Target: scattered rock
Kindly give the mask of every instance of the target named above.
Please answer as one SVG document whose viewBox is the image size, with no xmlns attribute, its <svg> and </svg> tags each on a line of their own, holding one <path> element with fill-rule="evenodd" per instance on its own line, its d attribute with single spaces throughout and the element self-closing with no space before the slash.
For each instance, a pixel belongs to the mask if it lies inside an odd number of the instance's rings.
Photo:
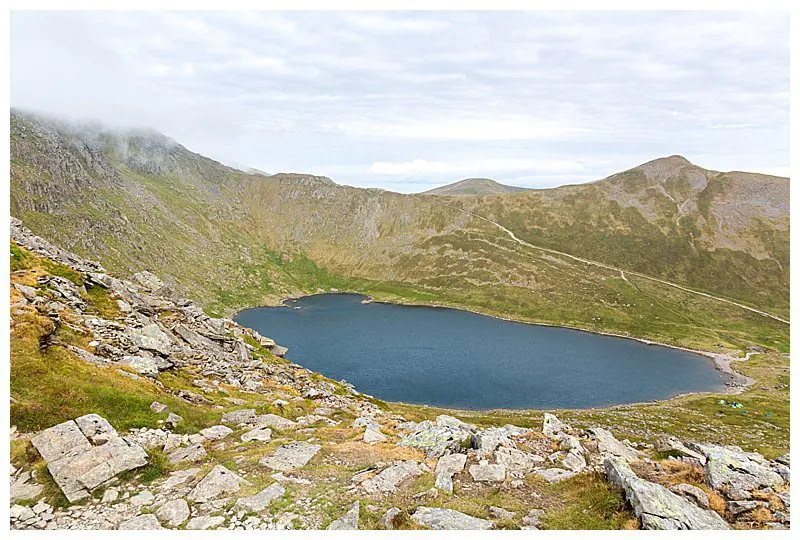
<svg viewBox="0 0 800 540">
<path fill-rule="evenodd" d="M 435 487 L 449 493 L 453 493 L 453 486 L 452 479 L 455 474 L 460 472 L 464 469 L 467 457 L 465 454 L 449 454 L 443 456 L 438 460 L 435 471 L 436 478 L 435 483 Z"/>
<path fill-rule="evenodd" d="M 182 499 L 174 499 L 162 505 L 156 510 L 155 515 L 161 523 L 171 527 L 176 527 L 186 521 L 190 515 L 190 509 L 186 500 Z"/>
<path fill-rule="evenodd" d="M 259 427 L 245 433 L 240 437 L 243 442 L 257 441 L 264 442 L 268 442 L 271 440 L 272 432 L 271 428 L 263 427 Z"/>
<path fill-rule="evenodd" d="M 225 522 L 225 517 L 221 516 L 198 516 L 190 519 L 186 526 L 186 530 L 206 530 L 215 528 L 221 525 Z"/>
<path fill-rule="evenodd" d="M 492 528 L 492 524 L 490 521 L 474 517 L 451 509 L 426 507 L 421 506 L 411 515 L 411 519 L 419 525 L 436 530 L 488 530 Z"/>
<path fill-rule="evenodd" d="M 161 525 L 155 515 L 151 514 L 142 514 L 131 519 L 121 522 L 118 527 L 119 530 L 157 530 L 162 529 Z"/>
<path fill-rule="evenodd" d="M 489 506 L 489 516 L 495 519 L 508 520 L 512 520 L 517 516 L 514 512 L 498 507 L 494 506 Z"/>
<path fill-rule="evenodd" d="M 558 468 L 551 468 L 547 469 L 541 469 L 533 471 L 533 473 L 543 478 L 550 483 L 556 483 L 572 477 L 576 474 L 574 471 L 570 471 Z"/>
<path fill-rule="evenodd" d="M 157 413 L 161 413 L 167 410 L 168 406 L 159 402 L 155 401 L 149 406 L 151 410 Z"/>
<path fill-rule="evenodd" d="M 185 461 L 190 461 L 194 462 L 204 460 L 207 456 L 207 452 L 201 443 L 196 443 L 186 447 L 178 448 L 168 454 L 168 460 L 173 464 Z"/>
<path fill-rule="evenodd" d="M 691 448 L 705 455 L 706 461 L 706 470 L 708 483 L 712 488 L 729 494 L 736 491 L 750 491 L 761 488 L 781 486 L 785 481 L 779 473 L 770 468 L 769 464 L 761 455 L 754 453 L 746 453 L 740 447 L 693 444 Z"/>
<path fill-rule="evenodd" d="M 363 436 L 363 441 L 369 444 L 372 444 L 380 442 L 384 442 L 388 440 L 388 437 L 381 433 L 380 431 L 367 427 Z"/>
<path fill-rule="evenodd" d="M 638 459 L 638 454 L 636 450 L 627 446 L 618 440 L 608 431 L 599 427 L 595 427 L 588 430 L 597 440 L 598 448 L 601 454 L 619 457 L 629 462 L 634 461 Z"/>
<path fill-rule="evenodd" d="M 169 426 L 173 427 L 177 426 L 177 424 L 183 421 L 182 417 L 172 412 L 170 412 L 167 417 L 165 421 L 165 423 Z"/>
<path fill-rule="evenodd" d="M 255 421 L 256 417 L 255 409 L 242 409 L 222 414 L 221 422 L 226 423 L 230 423 L 235 425 L 239 425 L 252 423 Z"/>
<path fill-rule="evenodd" d="M 473 479 L 473 480 L 483 482 L 501 482 L 505 480 L 506 474 L 506 470 L 503 465 L 495 464 L 490 464 L 483 460 L 481 463 L 472 465 L 469 468 L 469 472 Z"/>
<path fill-rule="evenodd" d="M 505 466 L 509 475 L 516 477 L 521 477 L 531 472 L 540 464 L 545 460 L 540 456 L 522 451 L 514 448 L 500 447 L 495 453 L 495 461 L 499 464 Z"/>
<path fill-rule="evenodd" d="M 220 425 L 209 427 L 201 430 L 200 433 L 204 437 L 209 440 L 220 440 L 225 438 L 230 435 L 234 431 L 232 429 L 226 426 Z"/>
<path fill-rule="evenodd" d="M 296 428 L 298 426 L 295 422 L 274 414 L 259 415 L 254 421 L 254 424 L 260 427 L 270 427 L 274 429 L 283 430 Z"/>
<path fill-rule="evenodd" d="M 362 482 L 362 486 L 366 492 L 371 494 L 380 493 L 390 493 L 396 491 L 399 485 L 408 479 L 416 477 L 422 474 L 422 471 L 417 463 L 409 460 L 410 461 L 400 461 L 385 469 L 375 476 Z"/>
<path fill-rule="evenodd" d="M 563 431 L 569 431 L 571 428 L 567 425 L 561 422 L 555 415 L 548 413 L 544 413 L 542 432 L 549 437 L 555 437 Z"/>
<path fill-rule="evenodd" d="M 151 504 L 154 500 L 154 496 L 152 492 L 145 490 L 130 498 L 128 503 L 138 506 L 145 506 Z"/>
<path fill-rule="evenodd" d="M 198 484 L 188 495 L 189 499 L 199 502 L 205 502 L 215 498 L 222 494 L 228 494 L 237 492 L 243 485 L 249 485 L 251 483 L 221 465 L 216 465 Z"/>
<path fill-rule="evenodd" d="M 255 495 L 238 499 L 233 508 L 234 513 L 240 511 L 258 513 L 262 511 L 273 501 L 285 495 L 286 491 L 280 483 L 276 482 Z"/>
</svg>

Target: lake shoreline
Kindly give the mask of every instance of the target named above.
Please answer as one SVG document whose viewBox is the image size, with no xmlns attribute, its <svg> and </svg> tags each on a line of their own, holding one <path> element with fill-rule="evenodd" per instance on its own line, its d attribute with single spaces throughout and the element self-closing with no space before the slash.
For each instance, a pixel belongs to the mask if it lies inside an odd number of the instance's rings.
<svg viewBox="0 0 800 540">
<path fill-rule="evenodd" d="M 733 395 L 741 393 L 751 386 L 755 381 L 735 370 L 732 364 L 736 362 L 744 362 L 757 352 L 747 352 L 744 358 L 734 357 L 728 354 L 704 351 L 632 336 L 565 325 L 519 320 L 498 315 L 485 313 L 460 306 L 443 305 L 436 303 L 410 302 L 377 299 L 370 295 L 362 292 L 337 290 L 285 297 L 277 303 L 245 308 L 236 312 L 231 318 L 246 310 L 261 307 L 283 307 L 292 309 L 288 302 L 315 296 L 326 295 L 352 295 L 364 298 L 363 304 L 375 303 L 389 305 L 399 305 L 407 307 L 424 307 L 454 310 L 514 323 L 552 328 L 562 328 L 602 336 L 626 339 L 647 345 L 674 349 L 699 355 L 711 361 L 715 369 L 729 377 L 721 390 L 683 392 L 661 399 L 596 407 L 578 408 L 522 409 L 466 409 L 455 407 L 442 407 L 434 405 L 411 403 L 393 400 L 397 404 L 453 411 L 520 414 L 545 411 L 590 410 L 612 410 L 616 408 L 662 403 L 690 396 L 701 395 Z"/>
</svg>

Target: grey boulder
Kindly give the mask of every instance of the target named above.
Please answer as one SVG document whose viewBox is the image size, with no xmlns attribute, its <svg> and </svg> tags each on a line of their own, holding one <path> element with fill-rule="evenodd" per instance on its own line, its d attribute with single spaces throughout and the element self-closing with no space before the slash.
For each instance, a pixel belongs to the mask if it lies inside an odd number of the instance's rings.
<svg viewBox="0 0 800 540">
<path fill-rule="evenodd" d="M 644 480 L 638 477 L 622 457 L 609 457 L 604 460 L 604 468 L 608 481 L 617 488 L 623 490 L 636 516 L 640 517 L 643 529 L 669 530 L 729 529 L 728 524 L 714 511 L 702 509 L 658 484 Z"/>
<path fill-rule="evenodd" d="M 488 530 L 492 528 L 492 522 L 487 520 L 474 517 L 451 509 L 427 507 L 421 506 L 411 516 L 412 521 L 427 528 L 437 530 Z"/>
</svg>

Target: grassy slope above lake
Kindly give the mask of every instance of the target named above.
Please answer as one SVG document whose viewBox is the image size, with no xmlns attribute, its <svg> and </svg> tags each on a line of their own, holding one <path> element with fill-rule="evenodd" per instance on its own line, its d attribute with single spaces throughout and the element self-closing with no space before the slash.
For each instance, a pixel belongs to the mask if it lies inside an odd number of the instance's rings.
<svg viewBox="0 0 800 540">
<path fill-rule="evenodd" d="M 94 126 L 76 127 L 13 110 L 11 120 L 11 209 L 32 231 L 76 253 L 96 259 L 123 276 L 145 268 L 153 271 L 214 313 L 229 314 L 242 307 L 274 302 L 286 296 L 333 288 L 364 292 L 386 300 L 455 306 L 517 319 L 623 334 L 707 350 L 742 349 L 750 343 L 788 351 L 788 325 L 727 304 L 660 284 L 518 245 L 494 225 L 464 213 L 461 209 L 495 220 L 529 242 L 669 280 L 782 315 L 788 314 L 788 179 L 760 175 L 706 171 L 676 157 L 658 160 L 593 184 L 490 196 L 433 197 L 338 186 L 324 177 L 284 174 L 269 176 L 244 173 L 194 153 L 154 132 L 109 132 Z"/>
</svg>

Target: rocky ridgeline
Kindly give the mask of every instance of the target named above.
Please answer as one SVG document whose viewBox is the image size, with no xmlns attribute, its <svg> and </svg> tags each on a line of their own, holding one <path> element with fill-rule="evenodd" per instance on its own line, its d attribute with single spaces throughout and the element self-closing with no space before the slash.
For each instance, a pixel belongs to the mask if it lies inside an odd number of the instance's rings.
<svg viewBox="0 0 800 540">
<path fill-rule="evenodd" d="M 130 282 L 109 276 L 101 267 L 55 248 L 12 221 L 12 239 L 23 247 L 80 271 L 88 285 L 109 290 L 122 315 L 111 321 L 86 312 L 82 286 L 60 276 L 42 276 L 42 288 L 15 285 L 25 299 L 12 307 L 12 323 L 16 311 L 33 307 L 59 324 L 73 324 L 92 336 L 91 351 L 64 344 L 85 362 L 116 367 L 144 383 L 144 377 L 197 407 L 214 407 L 202 393 L 224 391 L 226 386 L 284 408 L 297 400 L 313 402 L 314 411 L 292 418 L 245 407 L 246 400 L 229 396 L 226 401 L 241 408 L 220 413 L 219 422 L 191 434 L 172 432 L 184 420 L 158 401 L 149 407 L 163 418 L 161 429 L 137 428 L 121 434 L 100 415 L 88 414 L 35 433 L 13 435 L 28 438 L 71 506 L 55 509 L 45 499 L 43 481 L 33 469 L 11 467 L 11 527 L 18 529 L 280 529 L 303 528 L 356 529 L 363 525 L 363 511 L 380 515 L 379 528 L 390 529 L 411 524 L 430 529 L 493 529 L 512 522 L 524 529 L 538 529 L 547 509 L 529 502 L 524 512 L 489 505 L 479 517 L 448 508 L 450 502 L 491 487 L 528 501 L 537 500 L 536 485 L 562 482 L 578 474 L 599 473 L 622 492 L 644 529 L 717 529 L 754 527 L 787 528 L 789 523 L 789 455 L 772 461 L 738 448 L 684 442 L 668 436 L 651 445 L 618 440 L 606 428 L 575 429 L 546 413 L 541 430 L 515 426 L 479 427 L 446 415 L 416 423 L 382 409 L 347 385 L 337 392 L 333 384 L 290 362 L 266 363 L 252 356 L 251 339 L 280 356 L 287 351 L 268 339 L 229 320 L 209 317 L 189 301 L 177 298 L 157 277 L 143 271 Z M 169 389 L 157 381 L 160 371 L 197 367 L 203 376 L 193 382 L 199 393 Z M 161 451 L 170 465 L 168 474 L 144 485 L 133 473 L 150 464 L 150 451 Z M 672 481 L 663 474 L 670 463 L 698 472 L 700 485 Z M 325 519 L 325 498 L 336 494 L 335 519 Z M 319 477 L 314 469 L 332 470 L 345 466 L 346 476 Z M 323 434 L 333 428 L 353 434 L 345 441 Z M 429 478 L 433 487 L 414 493 L 416 480 Z M 648 458 L 653 450 L 672 456 L 665 462 Z M 215 460 L 214 454 L 231 451 L 225 461 L 234 471 Z M 347 461 L 353 447 L 360 451 L 355 461 Z M 275 396 L 275 382 L 286 391 Z M 351 450 L 336 453 L 342 444 Z M 168 323 L 158 316 L 168 312 Z"/>
</svg>

